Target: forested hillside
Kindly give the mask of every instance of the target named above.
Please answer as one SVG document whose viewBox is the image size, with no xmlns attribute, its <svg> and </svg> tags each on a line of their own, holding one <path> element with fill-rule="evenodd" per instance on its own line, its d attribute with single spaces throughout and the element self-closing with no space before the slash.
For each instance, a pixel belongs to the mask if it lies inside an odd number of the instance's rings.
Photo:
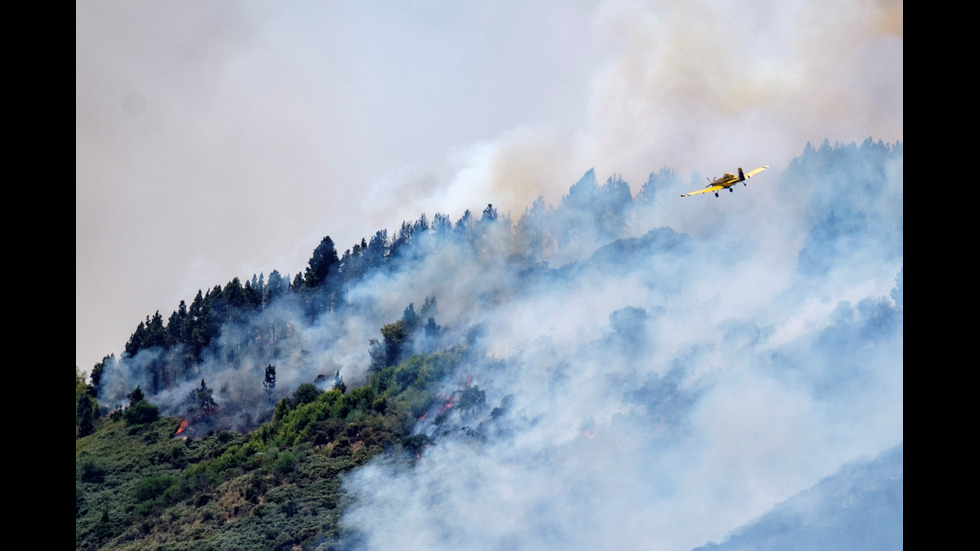
<svg viewBox="0 0 980 551">
<path fill-rule="evenodd" d="M 679 198 L 705 181 L 663 168 L 634 190 L 616 175 L 601 184 L 589 170 L 555 206 L 539 199 L 516 217 L 488 205 L 454 220 L 442 213 L 403 222 L 397 231 L 380 230 L 340 253 L 330 237 L 321 239 L 302 274 L 256 274 L 201 290 L 167 315 L 156 312 L 139 322 L 119 357 L 110 354 L 84 374 L 76 366 L 76 549 L 384 549 L 464 547 L 482 549 L 692 548 L 723 540 L 730 533 L 854 461 L 867 460 L 902 443 L 903 349 L 903 146 L 867 140 L 863 144 L 807 145 L 800 156 L 719 197 Z M 893 521 L 887 513 L 861 523 Z"/>
</svg>

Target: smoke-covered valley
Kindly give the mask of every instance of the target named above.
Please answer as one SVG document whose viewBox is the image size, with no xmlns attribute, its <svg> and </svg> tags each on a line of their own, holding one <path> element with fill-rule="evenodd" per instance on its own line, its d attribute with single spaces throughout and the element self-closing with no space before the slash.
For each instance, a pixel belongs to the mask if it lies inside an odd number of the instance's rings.
<svg viewBox="0 0 980 551">
<path fill-rule="evenodd" d="M 863 144 L 801 145 L 802 153 L 785 167 L 776 166 L 720 197 L 678 197 L 703 185 L 704 177 L 662 169 L 638 186 L 613 176 L 601 183 L 590 169 L 556 205 L 539 199 L 513 218 L 481 203 L 460 219 L 423 215 L 390 234 L 382 230 L 341 253 L 325 238 L 302 275 L 263 274 L 205 291 L 168 317 L 154 316 L 141 323 L 122 356 L 105 360 L 99 383 L 101 403 L 121 406 L 137 384 L 165 414 L 187 417 L 192 436 L 217 428 L 247 431 L 270 419 L 276 402 L 304 383 L 352 388 L 366 382 L 379 365 L 454 347 L 466 347 L 465 359 L 442 383 L 441 399 L 422 412 L 412 432 L 428 443 L 416 456 L 388 453 L 346 476 L 342 547 L 356 549 L 428 549 L 460 545 L 477 549 L 690 549 L 718 541 L 853 462 L 869 461 L 903 443 L 903 146 L 867 140 Z M 193 397 L 204 380 L 219 409 L 205 414 Z M 894 521 L 901 542 L 901 500 L 877 520 Z M 380 330 L 400 321 L 404 343 Z M 837 548 L 861 548 L 862 539 L 842 536 Z M 263 385 L 268 366 L 276 366 L 276 385 Z"/>
</svg>

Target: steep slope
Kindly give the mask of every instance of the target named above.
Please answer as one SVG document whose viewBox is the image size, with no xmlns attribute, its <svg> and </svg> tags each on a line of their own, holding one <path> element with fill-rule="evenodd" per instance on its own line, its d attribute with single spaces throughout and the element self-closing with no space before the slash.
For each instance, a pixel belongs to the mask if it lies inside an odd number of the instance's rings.
<svg viewBox="0 0 980 551">
<path fill-rule="evenodd" d="M 554 208 L 537 202 L 515 223 L 489 206 L 452 223 L 442 214 L 405 224 L 391 237 L 383 230 L 340 255 L 325 237 L 304 274 L 219 285 L 167 319 L 153 315 L 123 357 L 105 362 L 98 386 L 103 403 L 120 406 L 138 384 L 163 413 L 190 420 L 189 433 L 216 453 L 161 472 L 147 471 L 126 484 L 165 489 L 118 501 L 117 527 L 101 533 L 100 482 L 83 480 L 81 445 L 105 435 L 106 423 L 76 445 L 76 541 L 196 549 L 173 528 L 185 525 L 197 546 L 383 549 L 462 547 L 494 549 L 691 548 L 721 539 L 852 462 L 900 445 L 903 438 L 903 259 L 902 146 L 870 142 L 809 148 L 781 173 L 776 166 L 746 190 L 716 198 L 670 201 L 689 185 L 667 172 L 631 198 L 626 183 L 614 178 L 599 186 L 590 170 Z M 901 503 L 891 502 L 891 518 L 901 518 Z M 246 438 L 226 430 L 251 431 Z"/>
<path fill-rule="evenodd" d="M 903 548 L 903 445 L 885 452 L 872 461 L 845 465 L 841 470 L 809 489 L 787 500 L 759 519 L 737 530 L 721 545 L 711 544 L 701 547 L 695 551 L 745 551 L 789 549 L 802 550 L 897 550 Z"/>
</svg>

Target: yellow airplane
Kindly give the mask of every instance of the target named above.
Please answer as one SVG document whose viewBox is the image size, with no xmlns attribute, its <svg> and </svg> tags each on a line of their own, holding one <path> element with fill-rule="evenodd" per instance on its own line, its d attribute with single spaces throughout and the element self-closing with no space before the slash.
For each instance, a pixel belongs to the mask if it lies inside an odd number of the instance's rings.
<svg viewBox="0 0 980 551">
<path fill-rule="evenodd" d="M 738 177 L 731 173 L 725 173 L 723 176 L 712 181 L 703 189 L 680 195 L 684 198 L 703 193 L 714 192 L 717 198 L 719 196 L 718 191 L 722 189 L 728 189 L 732 193 L 734 185 L 740 182 L 747 186 L 747 179 L 769 168 L 769 165 L 765 165 L 744 174 L 742 168 L 738 168 Z"/>
</svg>

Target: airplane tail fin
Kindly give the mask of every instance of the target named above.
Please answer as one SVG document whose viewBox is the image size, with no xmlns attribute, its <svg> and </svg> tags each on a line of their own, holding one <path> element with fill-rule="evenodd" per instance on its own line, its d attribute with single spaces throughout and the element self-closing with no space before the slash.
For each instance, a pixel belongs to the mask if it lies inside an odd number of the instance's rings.
<svg viewBox="0 0 980 551">
<path fill-rule="evenodd" d="M 745 180 L 745 176 L 741 167 L 740 168 L 739 166 L 738 171 L 739 180 Z"/>
</svg>

